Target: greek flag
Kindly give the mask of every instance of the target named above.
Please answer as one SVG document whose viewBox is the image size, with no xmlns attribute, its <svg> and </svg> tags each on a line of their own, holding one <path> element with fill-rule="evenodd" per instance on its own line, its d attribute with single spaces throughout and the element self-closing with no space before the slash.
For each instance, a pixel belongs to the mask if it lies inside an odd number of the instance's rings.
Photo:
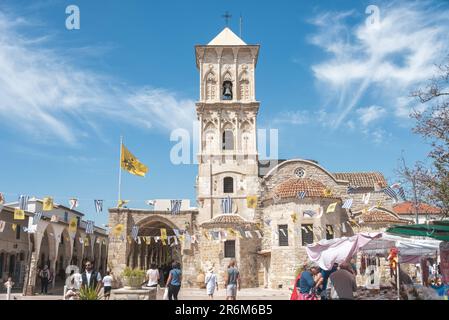
<svg viewBox="0 0 449 320">
<path fill-rule="evenodd" d="M 316 212 L 312 210 L 306 210 L 303 212 L 303 216 L 306 217 L 307 217 L 311 218 L 315 216 Z"/>
<path fill-rule="evenodd" d="M 393 190 L 393 188 L 397 189 L 397 194 L 399 194 L 400 198 L 404 201 L 406 201 L 405 193 L 403 188 L 400 183 L 396 183 L 391 186 L 390 186 Z"/>
<path fill-rule="evenodd" d="M 396 201 L 398 200 L 397 195 L 395 191 L 390 187 L 387 187 L 383 189 L 383 192 L 391 198 L 392 198 Z"/>
<path fill-rule="evenodd" d="M 297 193 L 297 197 L 300 199 L 304 199 L 306 195 L 306 191 L 300 191 Z"/>
<path fill-rule="evenodd" d="M 103 200 L 94 200 L 95 208 L 97 213 L 101 213 L 103 209 Z"/>
<path fill-rule="evenodd" d="M 230 196 L 226 196 L 228 197 L 222 199 L 221 203 L 222 211 L 224 214 L 228 214 L 232 213 L 232 200 Z"/>
<path fill-rule="evenodd" d="M 171 214 L 175 215 L 180 213 L 181 208 L 182 200 L 170 200 L 171 206 Z"/>
<path fill-rule="evenodd" d="M 346 209 L 350 209 L 351 208 L 353 203 L 353 199 L 351 198 L 346 200 L 345 200 L 342 206 L 342 208 Z"/>
<path fill-rule="evenodd" d="M 78 207 L 78 199 L 74 198 L 73 198 L 69 200 L 70 210 L 74 210 L 73 209 Z"/>
<path fill-rule="evenodd" d="M 356 188 L 351 186 L 348 186 L 347 191 L 348 194 L 353 193 L 356 191 Z"/>
<path fill-rule="evenodd" d="M 132 228 L 131 234 L 132 238 L 136 241 L 136 240 L 138 236 L 139 227 L 136 225 L 135 224 Z"/>
<path fill-rule="evenodd" d="M 94 232 L 94 221 L 89 220 L 87 221 L 86 222 L 86 230 L 85 228 L 86 234 L 93 234 Z"/>
<path fill-rule="evenodd" d="M 19 209 L 24 211 L 28 209 L 28 204 L 29 196 L 25 195 L 20 195 L 18 201 L 19 205 Z"/>
<path fill-rule="evenodd" d="M 42 212 L 39 212 L 35 213 L 35 214 L 33 218 L 33 225 L 37 225 L 39 221 L 40 221 L 42 216 Z"/>
</svg>

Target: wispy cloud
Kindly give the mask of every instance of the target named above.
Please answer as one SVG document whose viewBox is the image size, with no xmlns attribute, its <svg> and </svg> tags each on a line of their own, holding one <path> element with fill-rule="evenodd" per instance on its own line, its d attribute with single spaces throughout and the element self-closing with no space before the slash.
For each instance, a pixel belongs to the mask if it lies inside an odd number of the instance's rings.
<svg viewBox="0 0 449 320">
<path fill-rule="evenodd" d="M 378 106 L 373 105 L 373 106 L 362 108 L 357 109 L 356 113 L 358 114 L 360 122 L 365 126 L 366 126 L 379 119 L 380 119 L 385 116 L 387 112 L 386 112 L 385 108 Z"/>
<path fill-rule="evenodd" d="M 442 3 L 425 1 L 413 2 L 413 3 L 398 1 L 380 6 L 380 22 L 374 25 L 365 23 L 367 17 L 353 11 L 343 12 L 324 12 L 311 21 L 317 28 L 318 32 L 310 37 L 311 42 L 329 54 L 324 60 L 311 67 L 321 92 L 328 92 L 331 100 L 335 102 L 330 116 L 334 119 L 332 126 L 336 128 L 349 118 L 359 117 L 367 124 L 378 116 L 389 112 L 398 117 L 408 117 L 412 107 L 416 107 L 415 101 L 408 97 L 411 92 L 430 78 L 436 71 L 435 64 L 442 62 L 449 52 L 449 43 L 447 36 L 449 32 L 449 8 Z M 374 105 L 380 104 L 388 107 L 388 109 L 360 109 L 361 101 Z M 356 107 L 360 110 L 354 113 Z"/>
<path fill-rule="evenodd" d="M 304 110 L 299 110 L 297 111 L 287 111 L 279 113 L 272 121 L 276 124 L 280 124 L 297 125 L 304 124 L 308 122 L 310 117 L 309 116 L 308 112 Z"/>
<path fill-rule="evenodd" d="M 70 144 L 76 144 L 80 137 L 88 137 L 89 133 L 101 131 L 101 124 L 106 121 L 113 122 L 125 122 L 148 129 L 167 130 L 190 125 L 194 119 L 194 100 L 179 98 L 176 93 L 159 88 L 149 87 L 132 87 L 122 83 L 119 79 L 106 75 L 100 75 L 91 70 L 78 66 L 72 61 L 62 55 L 60 50 L 53 47 L 45 37 L 33 38 L 25 36 L 21 30 L 29 24 L 19 17 L 14 18 L 0 11 L 0 84 L 0 116 L 5 124 L 17 132 L 25 132 L 38 139 L 55 138 Z"/>
</svg>

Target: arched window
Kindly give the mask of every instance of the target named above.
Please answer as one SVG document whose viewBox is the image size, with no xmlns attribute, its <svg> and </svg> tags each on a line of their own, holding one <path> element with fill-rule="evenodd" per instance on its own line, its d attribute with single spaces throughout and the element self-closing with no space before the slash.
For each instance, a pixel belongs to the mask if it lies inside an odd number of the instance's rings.
<svg viewBox="0 0 449 320">
<path fill-rule="evenodd" d="M 216 95 L 216 82 L 215 75 L 212 73 L 214 72 L 209 72 L 206 78 L 206 100 L 214 100 Z"/>
<path fill-rule="evenodd" d="M 222 99 L 225 100 L 231 100 L 233 99 L 232 86 L 233 88 L 232 81 L 226 80 L 223 82 L 222 93 Z"/>
<path fill-rule="evenodd" d="M 225 129 L 223 132 L 222 150 L 234 150 L 234 138 L 233 131 L 230 129 Z"/>
<path fill-rule="evenodd" d="M 243 80 L 241 81 L 240 82 L 240 94 L 241 100 L 249 100 L 249 81 L 247 80 Z"/>
<path fill-rule="evenodd" d="M 233 193 L 234 185 L 233 178 L 231 177 L 225 177 L 223 181 L 223 192 L 226 193 Z"/>
</svg>

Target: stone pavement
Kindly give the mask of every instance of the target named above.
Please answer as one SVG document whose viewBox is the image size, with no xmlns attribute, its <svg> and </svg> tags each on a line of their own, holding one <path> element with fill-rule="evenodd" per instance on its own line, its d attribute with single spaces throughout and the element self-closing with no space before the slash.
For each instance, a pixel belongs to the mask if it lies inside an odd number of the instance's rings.
<svg viewBox="0 0 449 320">
<path fill-rule="evenodd" d="M 248 289 L 243 289 L 237 293 L 237 299 L 244 300 L 288 300 L 290 296 L 290 292 L 287 290 L 281 290 L 258 288 L 250 288 Z M 185 289 L 181 289 L 179 296 L 179 300 L 207 300 L 208 297 L 205 289 L 194 289 L 189 288 Z M 17 300 L 62 300 L 62 295 L 45 295 L 23 296 L 19 293 L 12 293 L 11 298 L 16 297 Z M 214 300 L 225 300 L 225 290 L 220 288 L 214 295 Z M 160 289 L 158 292 L 158 300 L 162 300 L 164 289 Z M 6 294 L 0 294 L 0 300 L 6 300 Z"/>
</svg>

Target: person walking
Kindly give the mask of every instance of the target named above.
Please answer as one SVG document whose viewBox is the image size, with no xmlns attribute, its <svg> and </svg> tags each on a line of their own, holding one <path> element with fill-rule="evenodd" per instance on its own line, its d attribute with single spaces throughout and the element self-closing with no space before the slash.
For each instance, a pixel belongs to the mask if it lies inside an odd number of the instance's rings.
<svg viewBox="0 0 449 320">
<path fill-rule="evenodd" d="M 301 274 L 299 281 L 299 300 L 318 300 L 316 293 L 316 284 L 314 278 L 319 272 L 318 266 L 313 263 L 309 263 L 306 268 Z M 321 286 L 321 281 L 317 284 Z"/>
<path fill-rule="evenodd" d="M 152 264 L 151 264 L 150 268 L 146 273 L 146 280 L 148 281 L 147 286 L 150 287 L 157 287 L 158 283 L 159 283 L 160 277 L 159 271 L 154 263 Z"/>
<path fill-rule="evenodd" d="M 218 286 L 217 277 L 215 273 L 214 274 L 214 269 L 212 266 L 208 269 L 208 273 L 207 273 L 205 278 L 206 290 L 210 300 L 213 300 L 213 297 L 215 290 L 218 290 Z"/>
<path fill-rule="evenodd" d="M 237 290 L 241 291 L 240 290 L 240 288 L 241 280 L 239 272 L 236 266 L 236 262 L 235 259 L 232 259 L 229 264 L 226 274 L 225 278 L 226 294 L 226 300 L 236 300 Z"/>
<path fill-rule="evenodd" d="M 39 272 L 39 276 L 41 283 L 41 294 L 47 294 L 48 292 L 48 287 L 50 276 L 50 271 L 47 265 L 44 265 L 44 268 Z"/>
<path fill-rule="evenodd" d="M 331 274 L 338 270 L 338 263 L 334 263 L 332 268 L 329 270 L 321 270 L 321 273 L 323 280 L 321 295 L 321 300 L 327 300 L 328 295 L 327 292 L 328 281 Z"/>
<path fill-rule="evenodd" d="M 336 300 L 353 300 L 354 298 L 353 293 L 357 291 L 356 281 L 351 265 L 345 262 L 340 265 L 339 270 L 332 273 L 329 277 L 329 283 L 331 290 L 331 299 Z"/>
<path fill-rule="evenodd" d="M 168 275 L 168 279 L 167 280 L 166 285 L 168 288 L 168 296 L 169 300 L 178 300 L 178 294 L 180 290 L 181 286 L 182 278 L 182 274 L 181 270 L 180 263 L 176 262 L 174 262 L 170 271 Z"/>
<path fill-rule="evenodd" d="M 85 265 L 85 271 L 81 274 L 82 280 L 82 287 L 89 287 L 97 290 L 97 286 L 99 285 L 101 286 L 102 277 L 101 277 L 100 273 L 96 272 L 93 268 L 93 264 L 90 260 L 86 260 Z"/>
<path fill-rule="evenodd" d="M 105 278 L 104 276 L 102 280 L 104 291 L 104 296 L 105 300 L 109 300 L 110 299 L 110 295 L 112 288 L 113 276 L 112 272 L 108 271 L 107 270 Z"/>
</svg>

